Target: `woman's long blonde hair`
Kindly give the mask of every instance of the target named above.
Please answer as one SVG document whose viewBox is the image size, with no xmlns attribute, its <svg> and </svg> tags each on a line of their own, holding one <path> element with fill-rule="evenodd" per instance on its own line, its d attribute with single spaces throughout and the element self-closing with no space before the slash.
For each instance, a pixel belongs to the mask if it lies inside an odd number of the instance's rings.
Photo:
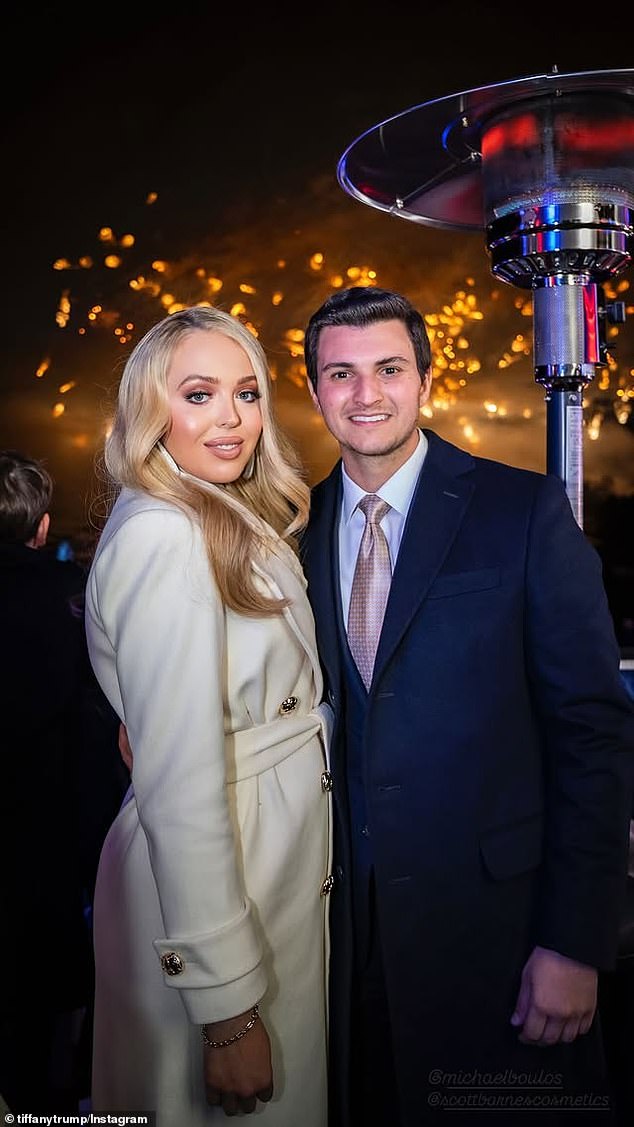
<svg viewBox="0 0 634 1127">
<path fill-rule="evenodd" d="M 256 586 L 252 564 L 263 542 L 263 533 L 228 500 L 232 496 L 257 517 L 262 518 L 296 551 L 296 536 L 308 519 L 309 490 L 301 474 L 298 457 L 288 440 L 281 434 L 272 412 L 270 374 L 263 349 L 252 333 L 237 318 L 217 308 L 198 306 L 175 312 L 152 327 L 136 345 L 127 361 L 120 381 L 115 419 L 105 446 L 105 466 L 116 487 L 128 486 L 176 504 L 200 523 L 211 567 L 223 601 L 230 608 L 247 616 L 279 614 L 287 602 L 265 596 Z M 185 336 L 195 331 L 216 332 L 234 340 L 243 348 L 252 364 L 260 396 L 262 431 L 252 459 L 252 472 L 214 490 L 207 490 L 190 478 L 179 475 L 159 445 L 170 429 L 170 413 L 167 388 L 167 375 L 174 350 Z"/>
</svg>

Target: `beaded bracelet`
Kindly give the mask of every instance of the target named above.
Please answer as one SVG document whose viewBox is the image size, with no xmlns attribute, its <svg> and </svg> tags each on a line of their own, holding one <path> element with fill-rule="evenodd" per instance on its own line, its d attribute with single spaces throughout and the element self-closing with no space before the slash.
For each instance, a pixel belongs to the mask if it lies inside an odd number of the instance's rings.
<svg viewBox="0 0 634 1127">
<path fill-rule="evenodd" d="M 232 1036 L 226 1039 L 217 1041 L 209 1039 L 205 1031 L 205 1027 L 201 1026 L 201 1035 L 204 1042 L 207 1046 L 217 1049 L 227 1047 L 235 1043 L 247 1034 L 253 1027 L 259 1019 L 259 1005 L 255 1004 L 251 1011 L 251 1015 L 245 1026 Z"/>
</svg>

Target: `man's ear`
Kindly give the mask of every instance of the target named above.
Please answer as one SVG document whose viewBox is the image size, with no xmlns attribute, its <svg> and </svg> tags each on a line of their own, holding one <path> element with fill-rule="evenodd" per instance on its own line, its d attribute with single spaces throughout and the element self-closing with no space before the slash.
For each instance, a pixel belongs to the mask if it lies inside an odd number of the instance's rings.
<svg viewBox="0 0 634 1127">
<path fill-rule="evenodd" d="M 45 513 L 40 520 L 35 535 L 30 543 L 32 547 L 39 549 L 44 547 L 47 541 L 50 524 L 50 513 Z"/>
<path fill-rule="evenodd" d="M 314 387 L 312 380 L 309 378 L 307 378 L 307 384 L 310 395 L 314 405 L 319 413 L 321 414 L 321 409 L 319 401 L 316 393 Z"/>
<path fill-rule="evenodd" d="M 422 380 L 419 395 L 419 408 L 423 407 L 430 397 L 432 381 L 432 368 L 431 364 L 426 371 Z"/>
</svg>

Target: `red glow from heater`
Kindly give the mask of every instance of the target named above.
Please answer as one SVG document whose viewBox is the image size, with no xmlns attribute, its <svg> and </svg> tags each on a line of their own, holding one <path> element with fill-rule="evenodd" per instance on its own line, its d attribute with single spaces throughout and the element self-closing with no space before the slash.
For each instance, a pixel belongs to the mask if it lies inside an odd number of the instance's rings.
<svg viewBox="0 0 634 1127">
<path fill-rule="evenodd" d="M 634 147 L 634 121 L 619 120 L 612 122 L 593 120 L 582 121 L 577 118 L 562 116 L 557 119 L 555 134 L 561 149 L 571 151 L 588 151 L 607 153 L 617 152 Z"/>
<path fill-rule="evenodd" d="M 597 305 L 597 296 L 595 286 L 584 287 L 583 295 L 584 317 L 586 329 L 586 361 L 589 363 L 599 363 L 599 351 Z"/>
<path fill-rule="evenodd" d="M 493 126 L 482 137 L 482 156 L 485 161 L 510 147 L 517 148 L 524 148 L 537 145 L 539 136 L 538 123 L 534 114 L 525 114 Z"/>
<path fill-rule="evenodd" d="M 362 194 L 371 199 L 375 199 L 384 203 L 389 203 L 391 198 L 375 186 L 370 184 L 360 183 L 359 186 L 359 190 Z"/>
<path fill-rule="evenodd" d="M 558 115 L 555 120 L 555 136 L 559 149 L 567 151 L 609 153 L 631 150 L 634 146 L 634 121 L 621 119 L 610 122 L 598 119 L 582 120 L 571 115 Z M 510 148 L 527 148 L 538 145 L 540 135 L 539 122 L 534 114 L 525 114 L 494 125 L 482 136 L 482 156 L 486 160 Z"/>
</svg>

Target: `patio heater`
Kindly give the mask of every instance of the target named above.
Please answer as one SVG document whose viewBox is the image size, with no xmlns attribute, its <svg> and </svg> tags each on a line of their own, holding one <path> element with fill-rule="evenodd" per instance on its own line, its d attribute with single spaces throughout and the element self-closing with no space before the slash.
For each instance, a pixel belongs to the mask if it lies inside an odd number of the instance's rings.
<svg viewBox="0 0 634 1127">
<path fill-rule="evenodd" d="M 607 324 L 625 321 L 625 303 L 605 300 L 603 284 L 630 266 L 634 253 L 634 68 L 560 74 L 555 67 L 552 72 L 465 91 L 418 105 L 378 124 L 357 138 L 341 156 L 336 174 L 345 192 L 364 203 L 398 217 L 437 228 L 483 230 L 492 273 L 502 281 L 532 292 L 534 377 L 545 390 L 547 409 L 547 471 L 562 477 L 576 520 L 583 525 L 583 392 L 598 368 L 607 364 Z"/>
</svg>

